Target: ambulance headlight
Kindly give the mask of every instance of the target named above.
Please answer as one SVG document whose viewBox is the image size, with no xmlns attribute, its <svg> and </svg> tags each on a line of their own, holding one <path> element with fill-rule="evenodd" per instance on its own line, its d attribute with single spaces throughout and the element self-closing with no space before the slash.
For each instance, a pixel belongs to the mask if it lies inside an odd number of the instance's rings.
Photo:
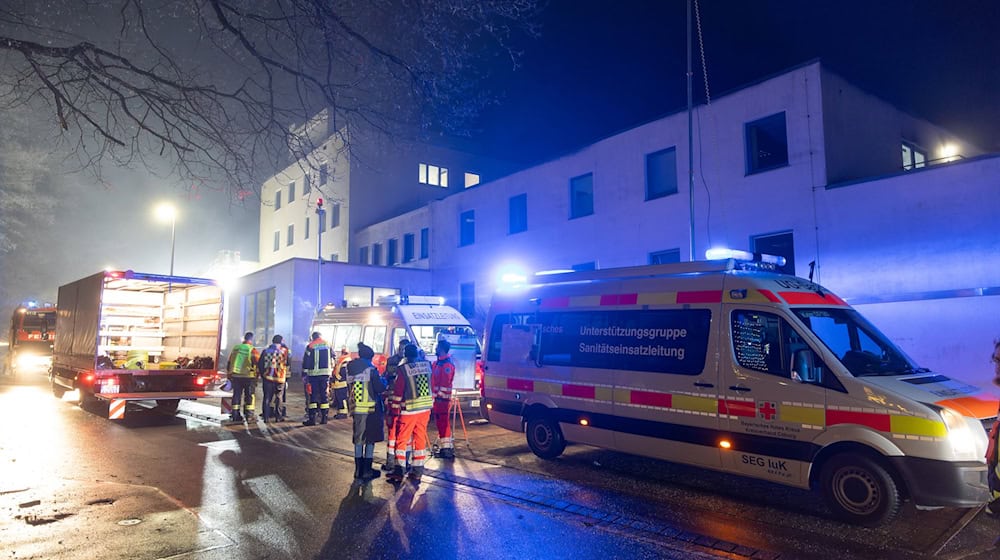
<svg viewBox="0 0 1000 560">
<path fill-rule="evenodd" d="M 974 433 L 970 428 L 964 416 L 948 408 L 941 408 L 940 414 L 946 426 L 948 433 L 947 438 L 957 459 L 978 459 L 981 454 L 977 445 L 977 439 Z"/>
</svg>

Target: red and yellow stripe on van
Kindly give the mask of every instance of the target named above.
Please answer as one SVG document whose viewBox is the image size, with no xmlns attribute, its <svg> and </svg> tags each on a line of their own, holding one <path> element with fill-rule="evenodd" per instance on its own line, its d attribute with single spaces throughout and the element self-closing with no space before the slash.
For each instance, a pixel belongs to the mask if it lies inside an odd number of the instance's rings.
<svg viewBox="0 0 1000 560">
<path fill-rule="evenodd" d="M 828 406 L 786 401 L 772 402 L 741 398 L 719 398 L 687 393 L 672 393 L 633 388 L 539 380 L 486 376 L 486 388 L 518 392 L 536 392 L 556 397 L 564 397 L 620 406 L 663 410 L 667 412 L 713 416 L 732 419 L 751 418 L 767 421 L 795 424 L 804 429 L 818 430 L 841 424 L 861 425 L 899 438 L 916 439 L 937 439 L 947 436 L 945 425 L 939 420 L 868 408 Z"/>
</svg>

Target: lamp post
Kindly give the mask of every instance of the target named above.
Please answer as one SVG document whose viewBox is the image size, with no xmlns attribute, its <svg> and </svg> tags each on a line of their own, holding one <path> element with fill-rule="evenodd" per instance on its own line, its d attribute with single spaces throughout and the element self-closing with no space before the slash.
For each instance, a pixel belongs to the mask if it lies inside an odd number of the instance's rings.
<svg viewBox="0 0 1000 560">
<path fill-rule="evenodd" d="M 170 268 L 169 276 L 173 276 L 174 272 L 174 267 L 176 220 L 177 212 L 175 206 L 170 203 L 162 203 L 156 207 L 156 214 L 159 220 L 164 222 L 169 221 L 171 225 L 171 245 Z"/>
</svg>

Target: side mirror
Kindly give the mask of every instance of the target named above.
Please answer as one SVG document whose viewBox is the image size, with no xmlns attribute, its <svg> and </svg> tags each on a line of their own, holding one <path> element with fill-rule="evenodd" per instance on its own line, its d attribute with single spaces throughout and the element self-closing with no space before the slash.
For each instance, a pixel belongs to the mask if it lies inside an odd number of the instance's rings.
<svg viewBox="0 0 1000 560">
<path fill-rule="evenodd" d="M 819 377 L 815 363 L 816 361 L 815 355 L 811 349 L 802 349 L 794 352 L 792 357 L 790 370 L 792 380 L 800 382 L 806 382 L 813 383 L 819 381 Z"/>
</svg>

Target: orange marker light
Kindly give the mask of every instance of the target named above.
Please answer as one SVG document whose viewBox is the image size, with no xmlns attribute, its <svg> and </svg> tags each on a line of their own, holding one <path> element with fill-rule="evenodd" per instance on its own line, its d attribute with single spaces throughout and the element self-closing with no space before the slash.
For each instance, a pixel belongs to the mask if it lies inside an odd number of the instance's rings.
<svg viewBox="0 0 1000 560">
<path fill-rule="evenodd" d="M 732 446 L 730 441 L 726 440 L 722 440 L 719 442 L 719 446 L 724 449 L 730 449 Z"/>
<path fill-rule="evenodd" d="M 589 420 L 585 418 L 583 418 L 579 420 L 579 424 L 583 426 L 588 426 L 589 424 Z"/>
</svg>

